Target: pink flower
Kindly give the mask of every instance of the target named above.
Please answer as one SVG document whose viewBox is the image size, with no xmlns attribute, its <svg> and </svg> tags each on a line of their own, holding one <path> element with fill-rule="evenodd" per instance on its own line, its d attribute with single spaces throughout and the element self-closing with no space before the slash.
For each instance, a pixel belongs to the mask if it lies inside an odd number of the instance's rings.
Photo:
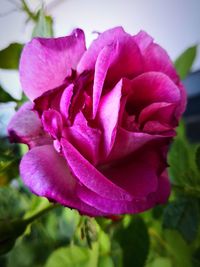
<svg viewBox="0 0 200 267">
<path fill-rule="evenodd" d="M 30 150 L 23 158 L 20 165 L 20 172 L 23 180 L 33 193 L 72 208 L 78 209 L 80 213 L 95 216 L 109 216 L 114 214 L 135 213 L 141 212 L 167 200 L 170 192 L 170 186 L 166 170 L 167 166 L 166 157 L 170 141 L 175 134 L 175 128 L 185 108 L 186 95 L 171 61 L 165 51 L 146 33 L 142 31 L 134 36 L 128 34 L 120 27 L 103 32 L 86 50 L 83 30 L 76 29 L 70 36 L 59 38 L 35 38 L 26 45 L 22 53 L 20 64 L 20 73 L 22 88 L 32 103 L 26 104 L 18 111 L 9 124 L 8 131 L 12 141 L 25 143 L 29 146 Z"/>
</svg>

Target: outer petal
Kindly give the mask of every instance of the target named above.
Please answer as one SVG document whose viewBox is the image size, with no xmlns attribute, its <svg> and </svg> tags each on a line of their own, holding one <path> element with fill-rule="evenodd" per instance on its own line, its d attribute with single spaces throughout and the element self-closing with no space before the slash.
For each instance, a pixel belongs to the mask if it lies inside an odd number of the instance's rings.
<svg viewBox="0 0 200 267">
<path fill-rule="evenodd" d="M 143 56 L 144 68 L 144 72 L 149 71 L 155 71 L 162 72 L 169 76 L 175 83 L 179 83 L 179 79 L 175 69 L 171 60 L 169 56 L 165 50 L 157 44 L 153 42 L 153 38 L 150 36 L 144 31 L 140 31 L 134 38 L 135 41 L 139 47 L 141 52 Z"/>
<path fill-rule="evenodd" d="M 82 30 L 77 29 L 70 36 L 58 38 L 34 38 L 31 42 L 27 44 L 23 50 L 20 62 L 20 75 L 22 87 L 27 96 L 32 100 L 38 97 L 43 93 L 49 90 L 59 86 L 64 82 L 65 78 L 71 75 L 71 70 L 76 68 L 77 64 L 85 50 L 85 41 L 84 34 Z"/>
<path fill-rule="evenodd" d="M 65 206 L 78 209 L 82 213 L 87 214 L 93 216 L 103 215 L 103 213 L 81 201 L 76 194 L 77 186 L 79 186 L 75 178 L 71 175 L 66 163 L 65 159 L 58 154 L 51 145 L 46 145 L 44 146 L 36 147 L 29 151 L 23 158 L 20 165 L 20 173 L 23 180 L 25 184 L 29 187 L 31 191 L 38 195 L 60 203 Z"/>
<path fill-rule="evenodd" d="M 16 142 L 23 143 L 27 144 L 30 148 L 37 145 L 42 145 L 52 143 L 50 136 L 45 133 L 42 127 L 42 126 L 41 122 L 36 113 L 32 110 L 33 106 L 33 104 L 29 102 L 27 102 L 18 110 L 11 120 L 8 126 L 8 131 L 9 137 L 11 142 Z"/>
<path fill-rule="evenodd" d="M 109 180 L 92 165 L 66 140 L 65 139 L 61 139 L 62 150 L 68 165 L 71 171 L 76 178 L 85 186 L 89 189 L 98 194 L 104 197 L 114 200 L 126 200 L 130 201 L 132 200 L 132 196 L 124 190 L 113 183 Z"/>
<path fill-rule="evenodd" d="M 141 149 L 127 157 L 119 161 L 107 165 L 102 167 L 102 173 L 112 181 L 120 187 L 127 191 L 135 198 L 139 197 L 144 199 L 149 194 L 157 191 L 158 183 L 158 179 L 160 175 L 167 166 L 164 158 L 164 154 L 162 150 L 166 145 L 166 143 L 154 142 L 145 146 Z"/>
</svg>

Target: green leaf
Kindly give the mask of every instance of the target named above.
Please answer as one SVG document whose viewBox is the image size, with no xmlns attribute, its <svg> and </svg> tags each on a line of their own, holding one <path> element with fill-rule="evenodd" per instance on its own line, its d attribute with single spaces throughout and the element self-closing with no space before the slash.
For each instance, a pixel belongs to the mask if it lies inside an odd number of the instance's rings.
<svg viewBox="0 0 200 267">
<path fill-rule="evenodd" d="M 200 172 L 200 145 L 199 145 L 196 150 L 195 158 L 196 164 L 197 167 Z"/>
<path fill-rule="evenodd" d="M 164 233 L 165 239 L 169 248 L 170 248 L 170 257 L 173 264 L 171 265 L 174 267 L 192 267 L 191 260 L 191 254 L 190 250 L 191 246 L 189 246 L 178 232 L 174 230 L 165 230 Z"/>
<path fill-rule="evenodd" d="M 0 68 L 5 69 L 18 69 L 19 60 L 20 56 L 23 46 L 22 44 L 17 43 L 13 43 L 4 49 L 0 51 Z"/>
<path fill-rule="evenodd" d="M 112 259 L 110 256 L 102 256 L 99 258 L 98 267 L 115 267 Z"/>
<path fill-rule="evenodd" d="M 159 257 L 157 257 L 154 261 L 147 265 L 147 267 L 172 267 L 172 266 L 171 262 L 169 258 Z"/>
<path fill-rule="evenodd" d="M 16 103 L 16 99 L 15 99 L 8 93 L 0 86 L 0 103 L 4 103 L 12 101 L 15 101 Z"/>
<path fill-rule="evenodd" d="M 48 16 L 46 16 L 43 9 L 41 9 L 39 13 L 39 17 L 37 22 L 34 28 L 33 32 L 32 37 L 52 37 L 53 35 L 53 22 L 52 17 Z"/>
<path fill-rule="evenodd" d="M 73 267 L 87 267 L 89 266 L 90 256 L 90 250 L 86 248 L 82 247 L 79 247 L 74 245 L 66 248 L 60 248 L 56 250 L 52 254 L 49 258 L 45 266 L 46 267 Z M 90 267 L 94 267 L 96 266 L 92 266 Z"/>
<path fill-rule="evenodd" d="M 169 167 L 170 178 L 171 178 L 173 182 L 180 184 L 184 184 L 185 179 L 189 176 L 189 168 L 190 170 L 189 158 L 188 149 L 186 144 L 184 140 L 179 138 L 176 138 L 173 142 L 168 155 L 168 161 L 170 168 Z"/>
<path fill-rule="evenodd" d="M 17 189 L 12 188 L 8 186 L 4 186 L 0 187 L 0 220 L 12 219 L 16 217 L 20 217 L 23 215 L 27 208 L 27 204 L 26 199 L 21 196 L 23 195 L 19 193 Z"/>
<path fill-rule="evenodd" d="M 116 238 L 118 241 L 122 249 L 123 253 L 123 266 L 129 267 L 133 267 L 133 262 L 134 260 L 134 267 L 141 267 L 145 266 L 145 263 L 148 255 L 149 249 L 149 237 L 147 228 L 145 223 L 142 218 L 138 216 L 134 216 L 128 227 L 124 229 L 117 232 L 116 234 Z"/>
<path fill-rule="evenodd" d="M 197 49 L 197 45 L 190 47 L 183 52 L 176 60 L 175 63 L 175 67 L 177 71 L 180 76 L 181 79 L 187 78 L 186 77 L 190 70 L 196 57 Z"/>
<path fill-rule="evenodd" d="M 189 242 L 193 241 L 196 237 L 198 232 L 199 216 L 199 209 L 197 200 L 195 199 L 180 198 L 170 203 L 165 209 L 163 219 L 163 227 L 165 228 L 177 230 L 183 237 L 187 242 Z"/>
</svg>

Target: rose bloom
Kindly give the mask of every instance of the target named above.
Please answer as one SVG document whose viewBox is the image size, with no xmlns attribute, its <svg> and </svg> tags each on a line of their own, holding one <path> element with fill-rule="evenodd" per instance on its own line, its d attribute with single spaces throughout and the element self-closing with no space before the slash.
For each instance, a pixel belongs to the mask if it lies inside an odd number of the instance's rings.
<svg viewBox="0 0 200 267">
<path fill-rule="evenodd" d="M 80 213 L 92 216 L 109 216 L 115 214 L 136 213 L 144 211 L 158 204 L 165 203 L 170 193 L 170 185 L 167 173 L 167 153 L 171 139 L 175 134 L 175 128 L 185 108 L 186 100 L 186 95 L 183 87 L 168 55 L 144 30 L 133 36 L 127 33 L 120 26 L 101 33 L 86 50 L 84 32 L 79 29 L 74 30 L 70 36 L 58 38 L 35 38 L 23 48 L 20 63 L 20 77 L 23 90 L 30 100 L 20 108 L 12 119 L 8 127 L 9 136 L 11 141 L 24 143 L 29 146 L 29 152 L 23 156 L 20 166 L 20 174 L 25 184 L 33 193 L 68 207 L 77 209 Z"/>
</svg>

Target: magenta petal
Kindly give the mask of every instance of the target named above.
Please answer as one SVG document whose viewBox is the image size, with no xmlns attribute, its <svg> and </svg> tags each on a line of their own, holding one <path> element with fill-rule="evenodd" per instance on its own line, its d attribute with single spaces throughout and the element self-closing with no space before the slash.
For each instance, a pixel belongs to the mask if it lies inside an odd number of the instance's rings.
<svg viewBox="0 0 200 267">
<path fill-rule="evenodd" d="M 70 84 L 64 91 L 61 97 L 60 102 L 60 110 L 62 114 L 66 120 L 69 118 L 69 109 L 71 102 L 73 94 L 74 85 L 72 84 Z"/>
<path fill-rule="evenodd" d="M 140 49 L 141 53 L 143 54 L 146 50 L 147 48 L 148 50 L 149 45 L 153 43 L 153 38 L 148 34 L 144 31 L 140 31 L 137 35 L 133 36 L 134 39 L 136 43 Z"/>
<path fill-rule="evenodd" d="M 139 132 L 131 132 L 124 129 L 120 127 L 117 131 L 116 139 L 111 152 L 108 157 L 107 161 L 110 161 L 119 159 L 127 156 L 136 151 L 143 146 L 151 141 L 156 140 L 162 140 L 164 137 L 161 135 L 151 135 L 147 133 Z"/>
<path fill-rule="evenodd" d="M 81 73 L 86 70 L 89 70 L 94 69 L 97 58 L 101 50 L 106 46 L 112 45 L 114 41 L 115 43 L 117 40 L 125 35 L 128 35 L 123 29 L 122 27 L 115 27 L 115 28 L 108 30 L 100 34 L 96 40 L 94 40 L 88 49 L 84 54 L 79 63 L 77 67 L 77 71 L 80 73 Z"/>
<path fill-rule="evenodd" d="M 11 142 L 17 142 L 26 144 L 31 148 L 37 145 L 42 145 L 52 143 L 52 140 L 49 135 L 46 134 L 43 129 L 42 126 L 41 122 L 37 114 L 32 110 L 33 106 L 33 104 L 29 102 L 27 102 L 18 110 L 11 120 L 8 126 L 8 132 Z"/>
<path fill-rule="evenodd" d="M 148 120 L 156 120 L 162 123 L 167 123 L 165 124 L 171 125 L 172 128 L 176 126 L 177 126 L 177 120 L 174 113 L 175 110 L 177 105 L 173 103 L 159 102 L 157 103 L 155 103 L 151 104 L 142 110 L 142 111 L 139 116 L 139 123 L 142 124 Z"/>
<path fill-rule="evenodd" d="M 94 82 L 93 89 L 93 118 L 95 118 L 99 103 L 102 91 L 105 78 L 113 56 L 114 51 L 114 47 L 112 46 L 107 46 L 102 49 L 97 58 L 97 60 L 95 66 Z"/>
<path fill-rule="evenodd" d="M 181 97 L 179 88 L 176 86 L 168 76 L 162 73 L 158 72 L 147 72 L 145 73 L 140 75 L 134 79 L 132 81 L 132 90 L 130 93 L 129 99 L 128 100 L 134 110 L 138 110 L 139 111 L 148 105 L 153 104 L 151 103 L 158 102 L 177 103 L 180 101 L 180 97 Z"/>
<path fill-rule="evenodd" d="M 104 137 L 105 143 L 104 142 L 105 150 L 106 154 L 108 154 L 112 148 L 114 141 L 115 141 L 116 129 L 119 117 L 120 107 L 121 98 L 122 94 L 122 87 L 123 81 L 121 80 L 112 90 L 102 97 L 99 107 L 98 114 L 98 118 L 102 128 L 103 128 Z"/>
<path fill-rule="evenodd" d="M 78 185 L 76 179 L 71 175 L 66 163 L 65 159 L 58 154 L 51 145 L 46 145 L 44 146 L 36 147 L 29 151 L 22 159 L 20 166 L 20 173 L 23 180 L 25 184 L 29 187 L 31 191 L 40 196 L 42 196 L 54 201 L 61 203 L 61 204 L 69 207 L 78 209 L 82 213 L 95 216 L 102 215 L 102 213 L 96 209 L 86 204 L 79 199 L 76 194 L 76 190 Z"/>
<path fill-rule="evenodd" d="M 102 169 L 103 174 L 116 184 L 128 192 L 136 198 L 138 197 L 142 198 L 143 197 L 145 198 L 149 194 L 157 191 L 159 173 L 161 169 L 167 167 L 164 163 L 160 153 L 154 144 L 154 150 L 148 146 L 147 146 L 131 155 L 127 158 L 125 158 L 119 162 L 112 165 L 112 163 L 106 167 Z"/>
<path fill-rule="evenodd" d="M 149 71 L 155 71 L 162 72 L 169 76 L 177 85 L 179 81 L 179 78 L 174 67 L 172 62 L 169 56 L 165 50 L 157 44 L 153 42 L 153 38 L 144 31 L 140 31 L 137 35 L 134 36 L 135 43 L 136 42 L 140 49 L 142 56 L 143 54 L 144 72 Z"/>
<path fill-rule="evenodd" d="M 95 165 L 96 165 L 99 160 L 100 156 L 100 143 L 102 135 L 101 131 L 99 129 L 93 128 L 89 126 L 87 121 L 83 114 L 80 111 L 75 117 L 73 125 L 70 127 L 66 127 L 63 134 L 67 140 L 69 140 L 78 151 L 86 158 Z"/>
<path fill-rule="evenodd" d="M 72 69 L 76 69 L 77 64 L 85 50 L 85 41 L 84 34 L 82 30 L 77 29 L 70 36 L 58 38 L 35 38 L 29 43 L 25 46 L 22 52 L 20 63 L 20 76 L 22 87 L 27 96 L 32 100 L 38 97 L 45 92 L 49 90 L 57 87 L 61 85 L 64 81 L 66 77 L 71 75 Z"/>
<path fill-rule="evenodd" d="M 62 134 L 62 130 L 63 126 L 62 117 L 59 112 L 55 110 L 50 109 L 45 111 L 44 111 L 42 115 L 42 120 L 43 126 L 45 130 L 46 131 L 54 138 L 60 138 Z"/>
<path fill-rule="evenodd" d="M 132 200 L 132 196 L 124 190 L 113 183 L 109 180 L 102 174 L 75 149 L 67 140 L 63 139 L 61 139 L 61 141 L 62 149 L 68 165 L 70 169 L 74 176 L 76 176 L 79 181 L 88 188 L 98 194 L 104 197 L 115 200 Z"/>
<path fill-rule="evenodd" d="M 170 181 L 167 174 L 167 170 L 166 172 L 165 170 L 159 179 L 158 182 L 158 188 L 156 194 L 154 194 L 154 198 L 155 198 L 157 203 L 162 204 L 166 203 L 169 197 L 171 189 L 171 186 Z"/>
</svg>

